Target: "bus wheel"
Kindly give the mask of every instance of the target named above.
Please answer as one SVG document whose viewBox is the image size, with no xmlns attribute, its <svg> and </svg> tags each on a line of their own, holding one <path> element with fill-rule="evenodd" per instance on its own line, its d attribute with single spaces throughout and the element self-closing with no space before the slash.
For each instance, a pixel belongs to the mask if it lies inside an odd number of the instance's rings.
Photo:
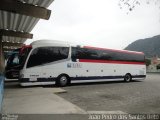
<svg viewBox="0 0 160 120">
<path fill-rule="evenodd" d="M 124 81 L 127 82 L 128 82 L 132 81 L 132 77 L 131 74 L 127 73 L 124 77 Z"/>
<path fill-rule="evenodd" d="M 69 77 L 65 75 L 61 75 L 57 78 L 56 85 L 57 85 L 61 87 L 62 87 L 66 86 L 69 82 Z"/>
</svg>

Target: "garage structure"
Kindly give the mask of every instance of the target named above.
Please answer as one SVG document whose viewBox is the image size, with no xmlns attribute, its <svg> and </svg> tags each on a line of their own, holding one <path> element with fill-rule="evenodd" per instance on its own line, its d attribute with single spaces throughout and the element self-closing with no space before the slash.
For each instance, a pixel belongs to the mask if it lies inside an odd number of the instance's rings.
<svg viewBox="0 0 160 120">
<path fill-rule="evenodd" d="M 1 107 L 1 106 L 3 95 L 4 78 L 5 62 L 4 54 L 6 54 L 11 51 L 16 49 L 22 46 L 24 42 L 28 39 L 32 39 L 34 34 L 30 33 L 40 19 L 44 19 L 47 20 L 49 19 L 52 11 L 47 9 L 48 7 L 54 0 L 1 0 L 0 3 L 0 109 Z"/>
</svg>

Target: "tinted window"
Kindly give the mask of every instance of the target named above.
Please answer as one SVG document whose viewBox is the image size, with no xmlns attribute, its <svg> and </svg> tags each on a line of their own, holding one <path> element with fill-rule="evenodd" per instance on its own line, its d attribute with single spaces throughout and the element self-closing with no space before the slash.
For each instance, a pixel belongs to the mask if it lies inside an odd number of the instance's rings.
<svg viewBox="0 0 160 120">
<path fill-rule="evenodd" d="M 8 67 L 12 67 L 18 65 L 19 65 L 19 56 L 18 55 L 20 54 L 16 53 L 13 53 L 8 59 L 7 65 Z"/>
<path fill-rule="evenodd" d="M 84 48 L 74 48 L 73 46 L 72 51 L 72 60 L 75 61 L 77 59 L 88 59 L 103 60 L 108 60 L 112 58 L 111 54 L 108 52 L 103 50 L 99 50 Z"/>
<path fill-rule="evenodd" d="M 118 52 L 113 55 L 113 60 L 127 61 L 140 62 L 144 62 L 144 55 L 140 54 L 126 53 L 120 52 Z"/>
<path fill-rule="evenodd" d="M 122 52 L 119 52 L 107 50 L 99 50 L 93 49 L 73 47 L 72 50 L 72 61 L 76 61 L 76 59 L 88 59 L 103 60 L 111 60 L 126 61 L 142 62 L 144 62 L 144 55 L 138 54 L 134 54 Z"/>
<path fill-rule="evenodd" d="M 17 64 L 18 66 L 19 62 L 19 57 L 20 56 L 16 55 L 13 60 L 13 64 Z"/>
<path fill-rule="evenodd" d="M 69 48 L 65 47 L 42 47 L 34 49 L 30 56 L 29 60 L 28 61 L 27 68 L 30 67 L 31 67 L 44 64 L 60 60 L 68 58 Z"/>
<path fill-rule="evenodd" d="M 11 52 L 9 57 L 8 58 L 6 67 L 12 67 L 18 65 L 19 65 L 19 59 L 18 54 L 19 56 L 19 50 L 21 49 L 17 49 L 15 50 L 12 52 Z"/>
<path fill-rule="evenodd" d="M 96 52 L 97 51 L 93 51 L 89 49 L 81 48 L 72 48 L 72 59 L 91 59 L 99 57 L 98 56 Z"/>
</svg>

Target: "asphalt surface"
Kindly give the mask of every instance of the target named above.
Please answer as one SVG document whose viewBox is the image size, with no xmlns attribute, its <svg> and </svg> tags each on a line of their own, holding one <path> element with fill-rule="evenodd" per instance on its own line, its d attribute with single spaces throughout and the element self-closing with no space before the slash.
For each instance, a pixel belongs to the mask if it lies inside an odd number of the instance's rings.
<svg viewBox="0 0 160 120">
<path fill-rule="evenodd" d="M 126 113 L 135 114 L 160 114 L 160 74 L 147 74 L 147 78 L 145 80 L 141 81 L 136 81 L 128 83 L 122 82 L 113 82 L 93 83 L 73 84 L 69 86 L 62 88 L 68 91 L 65 93 L 57 94 L 60 96 L 83 109 L 87 111 L 122 111 Z"/>
<path fill-rule="evenodd" d="M 57 94 L 57 95 L 74 104 L 79 107 L 85 111 L 92 111 L 96 113 L 91 116 L 89 115 L 91 114 L 26 114 L 4 115 L 0 116 L 1 120 L 5 120 L 9 118 L 16 120 L 71 120 L 114 120 L 112 119 L 108 119 L 104 118 L 101 115 L 100 119 L 95 115 L 99 115 L 97 111 L 107 112 L 103 115 L 110 115 L 110 111 L 113 117 L 115 114 L 118 118 L 118 111 L 122 112 L 122 115 L 127 115 L 127 118 L 123 120 L 155 120 L 151 118 L 149 119 L 139 119 L 139 117 L 136 118 L 138 119 L 129 119 L 128 115 L 132 115 L 134 117 L 138 115 L 139 114 L 149 115 L 149 114 L 153 115 L 157 114 L 159 115 L 158 119 L 154 119 L 156 120 L 160 120 L 160 74 L 147 74 L 147 78 L 145 80 L 141 81 L 136 81 L 128 83 L 122 82 L 110 82 L 94 83 L 72 84 L 69 86 L 61 88 L 65 90 L 68 92 L 64 92 Z M 5 88 L 21 88 L 16 84 L 14 85 L 5 85 Z M 45 88 L 51 87 L 54 88 L 58 88 L 55 86 L 42 86 Z M 114 119 L 115 120 L 122 120 L 121 118 L 119 119 Z"/>
</svg>

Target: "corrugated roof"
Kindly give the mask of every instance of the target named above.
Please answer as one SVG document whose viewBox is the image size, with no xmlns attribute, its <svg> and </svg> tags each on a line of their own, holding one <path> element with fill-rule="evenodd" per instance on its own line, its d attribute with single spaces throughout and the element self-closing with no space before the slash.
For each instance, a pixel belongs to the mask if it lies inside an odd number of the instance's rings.
<svg viewBox="0 0 160 120">
<path fill-rule="evenodd" d="M 24 3 L 33 4 L 31 5 L 39 6 L 47 8 L 53 1 L 54 0 L 18 0 Z"/>
<path fill-rule="evenodd" d="M 9 30 L 24 32 L 27 32 L 28 33 L 32 31 L 32 30 L 39 20 L 39 18 L 37 18 L 29 16 L 13 13 L 0 10 L 0 29 Z M 54 1 L 52 0 L 18 0 L 24 3 L 31 4 L 33 5 L 42 7 L 46 8 Z M 7 36 L 3 36 L 2 39 L 2 41 L 7 42 L 16 43 L 14 42 L 18 43 L 22 43 L 27 39 L 25 38 L 11 37 Z"/>
<path fill-rule="evenodd" d="M 4 11 L 1 11 L 0 9 L 0 16 L 1 20 L 0 25 L 0 29 L 5 29 L 18 31 L 23 32 L 30 32 L 34 27 L 39 20 L 40 19 L 24 15 L 16 14 Z"/>
</svg>

